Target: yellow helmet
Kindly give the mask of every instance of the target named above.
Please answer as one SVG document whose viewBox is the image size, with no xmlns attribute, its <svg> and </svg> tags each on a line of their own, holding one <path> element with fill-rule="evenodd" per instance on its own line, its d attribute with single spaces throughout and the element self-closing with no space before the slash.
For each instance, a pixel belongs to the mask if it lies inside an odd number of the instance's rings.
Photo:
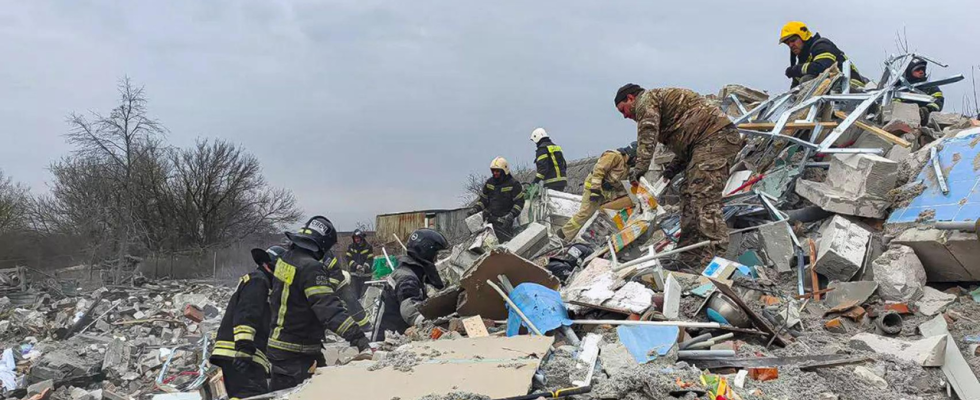
<svg viewBox="0 0 980 400">
<path fill-rule="evenodd" d="M 505 174 L 510 175 L 510 169 L 507 160 L 502 157 L 497 157 L 491 162 L 490 166 L 490 170 L 497 169 L 503 170 Z"/>
<path fill-rule="evenodd" d="M 781 30 L 779 41 L 780 45 L 793 36 L 799 36 L 804 41 L 811 39 L 812 33 L 803 22 L 797 21 L 791 21 L 783 26 Z"/>
</svg>

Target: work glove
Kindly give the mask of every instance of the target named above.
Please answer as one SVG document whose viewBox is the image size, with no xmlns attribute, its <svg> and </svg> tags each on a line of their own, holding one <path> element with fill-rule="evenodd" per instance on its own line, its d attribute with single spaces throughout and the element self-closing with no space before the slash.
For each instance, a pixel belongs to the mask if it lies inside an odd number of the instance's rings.
<svg viewBox="0 0 980 400">
<path fill-rule="evenodd" d="M 251 341 L 243 341 L 235 341 L 236 353 L 244 353 L 248 355 L 248 357 L 236 357 L 233 361 L 232 365 L 235 370 L 244 374 L 250 367 L 252 362 L 250 358 L 255 353 L 256 349 L 254 343 Z"/>
<path fill-rule="evenodd" d="M 470 216 L 474 215 L 480 212 L 480 208 L 478 206 L 474 205 L 475 206 L 471 206 L 467 211 L 467 215 Z"/>
<path fill-rule="evenodd" d="M 589 192 L 589 200 L 593 202 L 597 202 L 602 201 L 603 197 L 601 190 L 595 188 L 591 188 Z"/>
<path fill-rule="evenodd" d="M 515 218 L 513 214 L 512 213 L 508 213 L 503 216 L 498 218 L 498 223 L 499 223 L 505 227 L 508 227 L 512 225 Z"/>
<path fill-rule="evenodd" d="M 790 66 L 786 68 L 785 72 L 785 76 L 788 78 L 793 78 L 794 76 L 794 72 L 793 70 L 794 66 Z"/>
<path fill-rule="evenodd" d="M 369 340 L 364 336 L 362 335 L 352 343 L 354 346 L 358 348 L 359 352 L 363 352 L 366 350 L 370 350 Z"/>
</svg>

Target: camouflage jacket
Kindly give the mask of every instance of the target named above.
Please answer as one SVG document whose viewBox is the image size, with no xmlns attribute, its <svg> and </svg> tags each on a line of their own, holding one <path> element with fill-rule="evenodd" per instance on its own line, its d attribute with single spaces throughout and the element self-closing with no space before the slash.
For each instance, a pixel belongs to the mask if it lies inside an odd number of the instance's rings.
<svg viewBox="0 0 980 400">
<path fill-rule="evenodd" d="M 702 143 L 715 133 L 732 124 L 726 115 L 717 107 L 695 92 L 687 89 L 675 88 L 646 89 L 635 101 L 633 111 L 637 125 L 637 155 L 636 168 L 642 171 L 648 170 L 658 141 L 675 153 L 674 163 L 685 164 L 694 145 Z"/>
</svg>

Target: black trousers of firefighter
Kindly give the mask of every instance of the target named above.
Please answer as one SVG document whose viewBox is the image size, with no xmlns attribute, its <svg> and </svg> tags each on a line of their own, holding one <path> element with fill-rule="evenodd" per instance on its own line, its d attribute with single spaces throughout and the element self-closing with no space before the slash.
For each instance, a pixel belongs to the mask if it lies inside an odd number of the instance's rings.
<svg viewBox="0 0 980 400">
<path fill-rule="evenodd" d="M 229 398 L 236 398 L 240 399 L 267 393 L 269 392 L 268 376 L 265 369 L 260 365 L 253 362 L 249 362 L 249 367 L 244 371 L 240 371 L 233 366 L 233 360 L 221 359 L 211 363 L 221 368 L 224 376 L 224 382 Z"/>
<path fill-rule="evenodd" d="M 318 354 L 309 354 L 293 353 L 286 357 L 271 360 L 272 366 L 270 389 L 272 392 L 297 386 L 307 379 L 311 378 L 317 367 L 326 366 L 326 361 L 322 353 Z"/>
</svg>

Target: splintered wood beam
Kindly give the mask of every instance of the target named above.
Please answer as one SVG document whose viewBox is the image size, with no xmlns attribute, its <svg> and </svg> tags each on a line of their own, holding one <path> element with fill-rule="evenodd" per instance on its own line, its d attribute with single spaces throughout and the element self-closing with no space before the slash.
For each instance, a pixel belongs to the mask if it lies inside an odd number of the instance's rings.
<svg viewBox="0 0 980 400">
<path fill-rule="evenodd" d="M 911 143 L 876 126 L 867 123 L 858 119 L 854 124 L 861 129 L 874 135 L 890 143 L 907 148 L 911 148 Z M 846 119 L 849 115 L 842 111 L 835 111 L 835 115 L 837 118 Z"/>
</svg>

